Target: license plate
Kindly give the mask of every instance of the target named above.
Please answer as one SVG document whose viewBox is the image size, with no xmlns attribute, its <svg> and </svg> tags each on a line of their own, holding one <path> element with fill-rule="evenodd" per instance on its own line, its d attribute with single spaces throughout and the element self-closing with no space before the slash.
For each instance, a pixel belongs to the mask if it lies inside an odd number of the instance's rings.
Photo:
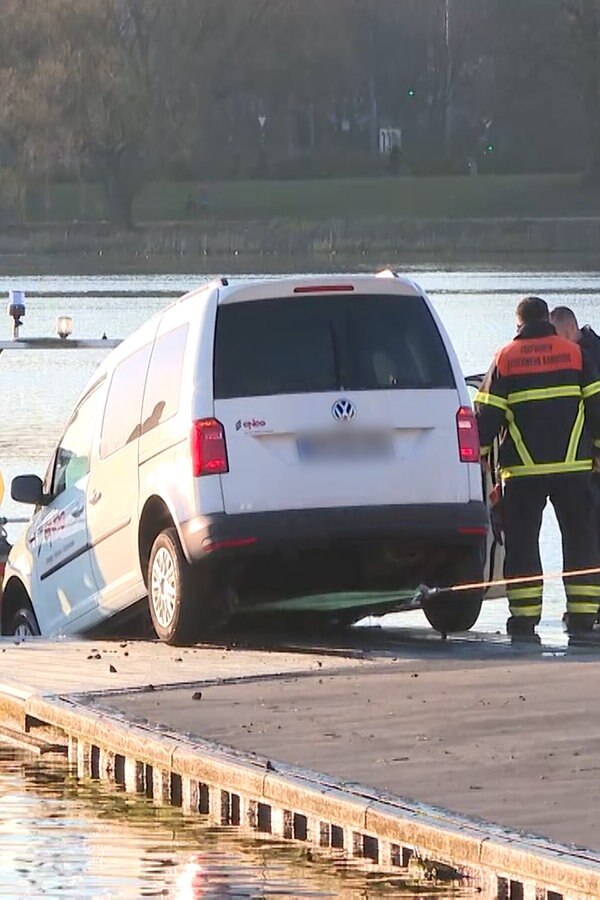
<svg viewBox="0 0 600 900">
<path fill-rule="evenodd" d="M 347 434 L 313 436 L 300 438 L 297 442 L 299 458 L 305 462 L 320 462 L 327 461 L 342 462 L 347 461 L 352 462 L 388 459 L 393 455 L 393 448 L 391 436 L 386 434 Z"/>
</svg>

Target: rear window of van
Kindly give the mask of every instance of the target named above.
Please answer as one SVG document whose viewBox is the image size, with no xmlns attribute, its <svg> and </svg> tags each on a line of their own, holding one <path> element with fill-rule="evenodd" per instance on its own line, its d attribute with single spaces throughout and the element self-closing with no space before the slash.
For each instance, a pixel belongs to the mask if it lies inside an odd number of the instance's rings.
<svg viewBox="0 0 600 900">
<path fill-rule="evenodd" d="M 431 313 L 421 298 L 412 296 L 346 295 L 331 296 L 308 296 L 224 304 L 218 307 L 215 344 L 214 382 L 216 399 L 320 392 L 415 389 L 450 389 L 456 385 L 443 341 Z"/>
</svg>

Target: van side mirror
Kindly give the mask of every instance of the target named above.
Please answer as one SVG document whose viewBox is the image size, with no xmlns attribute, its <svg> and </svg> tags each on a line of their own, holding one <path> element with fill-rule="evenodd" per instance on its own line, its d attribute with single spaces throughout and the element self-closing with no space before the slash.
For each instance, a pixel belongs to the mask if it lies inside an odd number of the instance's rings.
<svg viewBox="0 0 600 900">
<path fill-rule="evenodd" d="M 48 505 L 50 498 L 44 493 L 42 480 L 36 475 L 25 475 L 15 477 L 11 483 L 11 495 L 12 499 L 18 502 L 31 505 L 42 506 Z"/>
</svg>

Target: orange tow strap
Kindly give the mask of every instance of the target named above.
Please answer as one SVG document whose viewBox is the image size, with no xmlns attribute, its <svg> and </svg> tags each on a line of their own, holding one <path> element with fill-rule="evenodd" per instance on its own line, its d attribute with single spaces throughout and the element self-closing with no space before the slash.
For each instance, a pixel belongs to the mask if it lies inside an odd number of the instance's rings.
<svg viewBox="0 0 600 900">
<path fill-rule="evenodd" d="M 451 586 L 444 588 L 435 588 L 430 590 L 430 593 L 459 593 L 474 590 L 486 590 L 492 587 L 533 584 L 546 581 L 561 579 L 567 577 L 581 577 L 592 575 L 600 574 L 600 567 L 594 567 L 595 568 L 582 569 L 565 572 L 554 572 L 546 574 L 531 576 L 524 576 L 507 579 L 501 579 L 494 581 L 487 581 L 463 584 Z"/>
</svg>

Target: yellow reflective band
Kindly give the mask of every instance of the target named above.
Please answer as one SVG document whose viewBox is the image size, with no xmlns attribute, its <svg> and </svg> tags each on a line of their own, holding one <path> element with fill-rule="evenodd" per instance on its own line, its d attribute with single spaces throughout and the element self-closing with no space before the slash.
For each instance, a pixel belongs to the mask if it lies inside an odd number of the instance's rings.
<svg viewBox="0 0 600 900">
<path fill-rule="evenodd" d="M 565 460 L 566 462 L 571 463 L 576 461 L 577 455 L 583 432 L 585 421 L 585 408 L 582 400 L 579 404 L 578 413 L 571 434 Z"/>
<path fill-rule="evenodd" d="M 510 588 L 507 590 L 507 594 L 510 601 L 517 600 L 540 599 L 543 593 L 543 589 L 542 585 L 534 587 L 520 588 L 514 589 Z"/>
<path fill-rule="evenodd" d="M 582 395 L 585 400 L 595 395 L 600 393 L 600 381 L 597 381 L 583 387 L 582 391 Z"/>
<path fill-rule="evenodd" d="M 524 402 L 572 397 L 581 398 L 582 394 L 581 386 L 576 385 L 567 385 L 565 386 L 553 387 L 515 392 L 508 395 L 508 403 L 511 405 Z"/>
<path fill-rule="evenodd" d="M 527 477 L 541 475 L 584 472 L 592 470 L 592 459 L 587 459 L 570 463 L 562 462 L 516 466 L 503 468 L 501 471 L 502 478 L 505 480 L 512 477 Z"/>
<path fill-rule="evenodd" d="M 599 448 L 600 448 L 600 439 L 595 439 L 593 442 L 594 447 Z"/>
<path fill-rule="evenodd" d="M 508 409 L 508 402 L 505 398 L 492 394 L 479 391 L 474 398 L 475 403 L 483 405 L 490 405 L 505 411 Z"/>
<path fill-rule="evenodd" d="M 506 415 L 508 426 L 508 431 L 519 456 L 524 466 L 534 466 L 535 464 L 533 459 L 529 453 L 526 446 L 520 431 L 515 421 L 514 415 L 511 410 L 507 410 Z"/>
<path fill-rule="evenodd" d="M 589 597 L 591 598 L 596 597 L 600 599 L 600 586 L 596 585 L 574 585 L 566 583 L 565 586 L 567 597 Z"/>
<path fill-rule="evenodd" d="M 513 606 L 511 603 L 509 606 L 511 614 L 520 617 L 527 617 L 536 618 L 541 616 L 542 612 L 542 604 L 529 606 Z"/>
<path fill-rule="evenodd" d="M 567 602 L 567 611 L 570 613 L 595 615 L 598 611 L 599 605 L 599 601 L 592 601 L 586 602 L 581 601 L 577 602 Z"/>
<path fill-rule="evenodd" d="M 489 446 L 481 446 L 480 449 L 480 454 L 481 456 L 485 456 L 490 452 L 492 448 L 490 444 Z"/>
</svg>

